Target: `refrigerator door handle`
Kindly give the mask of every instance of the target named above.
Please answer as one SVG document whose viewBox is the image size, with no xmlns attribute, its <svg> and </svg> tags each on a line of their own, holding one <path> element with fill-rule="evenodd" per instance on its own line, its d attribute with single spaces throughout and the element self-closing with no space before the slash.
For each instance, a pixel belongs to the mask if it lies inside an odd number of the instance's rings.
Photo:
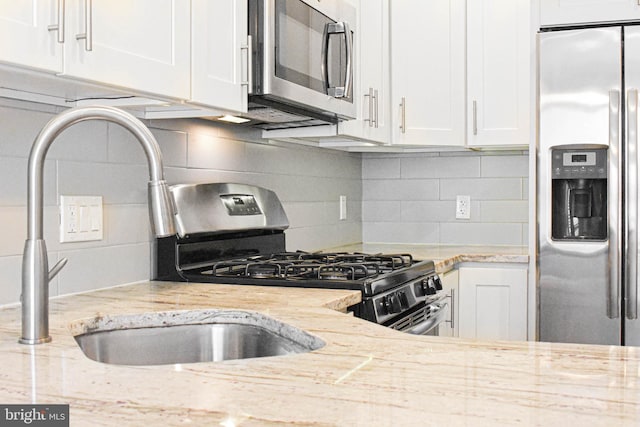
<svg viewBox="0 0 640 427">
<path fill-rule="evenodd" d="M 611 319 L 620 318 L 620 312 L 621 256 L 622 251 L 620 231 L 621 219 L 621 178 L 620 127 L 620 91 L 612 89 L 609 93 L 609 131 L 610 171 L 608 183 L 609 200 L 616 200 L 615 204 L 610 202 L 609 235 L 609 279 L 607 297 L 607 316 Z"/>
<path fill-rule="evenodd" d="M 626 141 L 627 163 L 626 185 L 627 193 L 626 203 L 627 223 L 627 229 L 626 262 L 627 270 L 625 284 L 626 317 L 631 320 L 638 318 L 638 204 L 638 135 L 637 131 L 638 123 L 638 89 L 630 89 L 627 93 L 627 136 Z"/>
</svg>

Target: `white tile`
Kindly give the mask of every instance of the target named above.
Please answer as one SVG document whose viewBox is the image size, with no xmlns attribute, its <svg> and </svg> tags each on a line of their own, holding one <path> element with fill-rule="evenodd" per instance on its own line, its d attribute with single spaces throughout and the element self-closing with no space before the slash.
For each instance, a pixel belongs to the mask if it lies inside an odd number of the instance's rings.
<svg viewBox="0 0 640 427">
<path fill-rule="evenodd" d="M 391 243 L 414 244 L 431 244 L 438 243 L 439 223 L 408 223 L 363 223 L 363 241 L 367 243 Z"/>
<path fill-rule="evenodd" d="M 108 158 L 111 163 L 134 163 L 147 165 L 147 158 L 143 149 L 139 142 L 129 131 L 118 125 L 113 124 L 109 124 L 108 131 L 109 138 L 108 149 Z M 150 129 L 156 140 L 162 152 L 163 162 L 164 166 L 174 166 L 185 167 L 187 162 L 187 134 L 183 132 L 158 129 Z"/>
<path fill-rule="evenodd" d="M 528 219 L 528 201 L 480 201 L 480 215 L 479 217 L 482 222 L 527 223 Z"/>
<path fill-rule="evenodd" d="M 188 139 L 187 163 L 189 167 L 196 168 L 244 171 L 246 167 L 245 143 L 237 141 L 211 136 L 212 135 L 197 133 L 199 134 L 189 134 Z"/>
<path fill-rule="evenodd" d="M 522 188 L 521 179 L 515 178 L 485 178 L 481 179 L 444 179 L 440 180 L 440 200 L 455 200 L 457 195 L 470 195 L 472 200 L 522 200 Z"/>
<path fill-rule="evenodd" d="M 42 128 L 53 116 L 52 114 L 5 107 L 0 107 L 0 142 L 0 155 L 7 156 L 13 156 L 28 157 L 32 145 L 36 137 Z"/>
<path fill-rule="evenodd" d="M 529 159 L 528 155 L 485 155 L 481 157 L 481 167 L 482 177 L 528 177 Z"/>
<path fill-rule="evenodd" d="M 69 261 L 65 267 L 59 274 L 59 294 L 65 294 L 85 291 L 143 280 L 150 280 L 150 252 L 148 243 L 123 245 L 74 251 L 61 252 L 60 256 L 66 257 Z"/>
<path fill-rule="evenodd" d="M 457 222 L 455 223 L 440 223 L 440 243 L 445 244 L 495 245 L 522 245 L 522 224 L 480 223 L 471 223 Z"/>
<path fill-rule="evenodd" d="M 78 123 L 66 129 L 54 140 L 47 155 L 46 159 L 59 159 L 98 162 L 103 162 L 107 161 L 107 133 L 108 123 L 104 121 L 92 120 Z"/>
<path fill-rule="evenodd" d="M 480 176 L 480 156 L 468 156 L 466 157 L 425 157 L 403 158 L 401 163 L 402 173 L 402 178 L 444 178 L 453 177 L 457 178 L 476 177 Z"/>
<path fill-rule="evenodd" d="M 401 158 L 365 158 L 362 162 L 362 179 L 396 179 L 400 178 L 400 170 Z"/>
<path fill-rule="evenodd" d="M 27 236 L 27 209 L 24 207 L 0 207 L 0 231 L 2 237 L 0 240 L 0 257 L 13 256 L 22 254 L 24 247 L 24 243 Z M 0 270 L 0 278 L 2 275 L 2 270 Z"/>
<path fill-rule="evenodd" d="M 25 206 L 27 203 L 27 188 L 28 160 L 25 158 L 9 157 L 0 157 L 0 182 L 2 182 L 2 189 L 0 192 L 0 206 Z M 56 161 L 52 160 L 45 161 L 43 180 L 43 190 L 44 204 L 48 205 L 56 203 Z"/>
<path fill-rule="evenodd" d="M 327 204 L 324 202 L 290 202 L 283 205 L 289 221 L 291 228 L 309 227 L 321 225 L 325 225 L 329 223 L 329 214 Z"/>
<path fill-rule="evenodd" d="M 362 201 L 362 217 L 364 222 L 401 222 L 401 206 L 400 202 L 394 201 Z"/>
<path fill-rule="evenodd" d="M 455 221 L 455 201 L 407 201 L 402 203 L 402 222 L 440 222 Z M 479 215 L 479 202 L 471 201 L 471 221 L 475 220 Z"/>
<path fill-rule="evenodd" d="M 18 256 L 0 256 L 0 305 L 19 302 L 21 291 L 21 280 L 22 275 L 21 271 L 22 265 L 22 255 Z"/>
<path fill-rule="evenodd" d="M 437 200 L 439 196 L 438 180 L 434 179 L 425 179 L 423 180 L 367 180 L 363 181 L 363 200 L 388 200 Z"/>
</svg>

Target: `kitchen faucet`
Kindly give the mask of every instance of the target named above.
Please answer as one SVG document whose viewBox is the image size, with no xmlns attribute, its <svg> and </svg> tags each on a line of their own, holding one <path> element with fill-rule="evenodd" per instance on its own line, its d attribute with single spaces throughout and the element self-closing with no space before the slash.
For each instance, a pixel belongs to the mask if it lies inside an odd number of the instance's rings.
<svg viewBox="0 0 640 427">
<path fill-rule="evenodd" d="M 77 123 L 88 120 L 104 120 L 118 124 L 130 131 L 142 145 L 148 161 L 150 180 L 148 186 L 148 195 L 149 211 L 152 230 L 158 238 L 175 234 L 174 213 L 167 186 L 164 180 L 161 151 L 153 135 L 145 125 L 130 114 L 117 108 L 102 106 L 72 108 L 51 119 L 44 127 L 36 138 L 31 149 L 28 165 L 28 233 L 24 248 L 22 270 L 22 334 L 19 342 L 23 344 L 37 344 L 50 342 L 48 318 L 49 298 L 49 282 L 64 266 L 68 260 L 62 258 L 49 272 L 46 246 L 43 237 L 43 172 L 45 156 L 50 146 L 63 130 Z"/>
</svg>

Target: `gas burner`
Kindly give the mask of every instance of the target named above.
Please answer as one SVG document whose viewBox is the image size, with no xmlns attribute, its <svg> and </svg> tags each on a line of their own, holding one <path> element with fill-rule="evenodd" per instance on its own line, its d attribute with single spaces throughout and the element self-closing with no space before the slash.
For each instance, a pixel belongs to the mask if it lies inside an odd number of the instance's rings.
<svg viewBox="0 0 640 427">
<path fill-rule="evenodd" d="M 278 263 L 262 262 L 257 263 L 253 263 L 247 264 L 245 270 L 244 275 L 248 277 L 259 278 L 277 278 L 281 277 L 282 270 L 282 266 Z"/>
</svg>

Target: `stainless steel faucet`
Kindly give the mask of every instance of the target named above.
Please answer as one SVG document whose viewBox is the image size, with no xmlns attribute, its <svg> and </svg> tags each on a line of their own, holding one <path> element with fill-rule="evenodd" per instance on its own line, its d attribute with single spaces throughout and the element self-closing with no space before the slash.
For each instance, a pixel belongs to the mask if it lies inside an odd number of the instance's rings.
<svg viewBox="0 0 640 427">
<path fill-rule="evenodd" d="M 49 272 L 46 246 L 43 237 L 43 171 L 45 156 L 51 144 L 63 130 L 79 122 L 89 120 L 104 120 L 118 124 L 130 131 L 138 139 L 144 150 L 148 161 L 150 180 L 148 186 L 148 198 L 150 218 L 152 230 L 156 236 L 161 237 L 175 234 L 173 206 L 170 199 L 168 188 L 164 180 L 161 151 L 153 135 L 143 123 L 128 113 L 113 107 L 95 106 L 74 108 L 61 113 L 49 121 L 36 138 L 31 149 L 28 166 L 28 234 L 24 249 L 22 269 L 22 335 L 18 342 L 25 344 L 37 344 L 51 341 L 48 322 L 49 294 L 49 281 L 66 265 L 67 259 L 60 260 Z"/>
</svg>

